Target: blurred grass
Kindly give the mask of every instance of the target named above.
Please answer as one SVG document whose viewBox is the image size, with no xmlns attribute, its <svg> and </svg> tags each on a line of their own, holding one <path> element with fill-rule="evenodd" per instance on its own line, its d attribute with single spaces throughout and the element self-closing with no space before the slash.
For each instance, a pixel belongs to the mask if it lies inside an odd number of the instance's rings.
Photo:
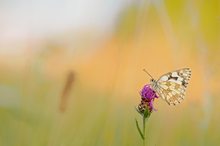
<svg viewBox="0 0 220 146">
<path fill-rule="evenodd" d="M 130 146 L 137 145 L 141 145 L 141 140 L 137 132 L 134 119 L 141 120 L 139 115 L 135 112 L 134 106 L 137 104 L 121 100 L 114 100 L 121 97 L 114 97 L 109 94 L 97 93 L 88 89 L 84 89 L 77 81 L 75 87 L 70 94 L 70 100 L 67 106 L 67 111 L 63 113 L 59 111 L 59 104 L 61 92 L 64 84 L 64 80 L 54 81 L 38 78 L 35 74 L 31 74 L 31 82 L 27 85 L 33 87 L 31 93 L 25 88 L 20 96 L 21 101 L 19 105 L 11 106 L 1 107 L 0 112 L 1 117 L 0 124 L 0 145 L 9 146 L 13 145 L 20 146 L 26 145 L 30 146 L 49 145 L 47 146 L 74 145 L 89 145 L 100 146 L 104 145 L 108 146 L 115 145 L 126 145 Z M 220 118 L 218 114 L 212 116 L 211 123 L 212 123 L 205 133 L 201 133 L 203 128 L 201 124 L 202 110 L 200 104 L 190 105 L 183 104 L 182 106 L 171 108 L 163 102 L 158 100 L 156 104 L 158 111 L 152 114 L 152 116 L 147 124 L 147 141 L 148 145 L 207 145 L 217 145 L 219 142 L 219 120 Z M 13 81 L 19 82 L 22 76 L 13 77 L 12 75 L 5 75 L 3 79 L 7 80 L 13 79 Z M 218 110 L 219 100 L 216 100 L 215 104 L 216 110 Z M 9 88 L 10 91 L 15 84 L 10 85 L 8 80 Z M 10 100 L 16 100 L 19 96 L 15 96 Z M 131 98 L 139 98 L 138 92 L 136 97 Z"/>
<path fill-rule="evenodd" d="M 141 70 L 146 67 L 156 78 L 167 71 L 182 67 L 192 67 L 192 78 L 190 82 L 185 101 L 176 107 L 170 107 L 160 99 L 155 102 L 158 111 L 153 113 L 147 124 L 147 145 L 166 146 L 200 146 L 219 145 L 220 119 L 219 108 L 220 104 L 219 81 L 219 33 L 219 1 L 215 0 L 211 2 L 173 1 L 169 0 L 162 3 L 153 2 L 145 6 L 132 5 L 122 12 L 114 34 L 96 46 L 90 46 L 82 39 L 79 46 L 73 44 L 71 32 L 64 33 L 62 37 L 57 37 L 39 42 L 29 43 L 27 51 L 22 58 L 2 58 L 0 68 L 0 146 L 134 146 L 143 144 L 135 126 L 135 118 L 142 120 L 134 107 L 140 102 L 139 89 L 149 80 Z M 69 92 L 64 105 L 65 110 L 61 112 L 60 106 L 67 76 L 72 69 L 76 75 L 72 88 L 68 88 Z M 78 47 L 79 52 L 69 51 L 67 47 Z M 40 52 L 29 51 L 39 47 Z M 84 44 L 87 48 L 83 48 Z"/>
</svg>

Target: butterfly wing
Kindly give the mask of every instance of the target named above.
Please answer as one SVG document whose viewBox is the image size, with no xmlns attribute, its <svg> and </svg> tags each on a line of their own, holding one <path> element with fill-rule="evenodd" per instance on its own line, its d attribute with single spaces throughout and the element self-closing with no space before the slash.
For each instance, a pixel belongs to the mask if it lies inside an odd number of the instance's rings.
<svg viewBox="0 0 220 146">
<path fill-rule="evenodd" d="M 179 103 L 184 99 L 185 95 L 185 91 L 188 84 L 189 80 L 191 76 L 191 69 L 189 68 L 185 68 L 170 72 L 161 76 L 157 81 L 157 86 L 156 91 L 162 99 L 163 98 L 168 104 L 172 104 L 175 105 Z"/>
</svg>

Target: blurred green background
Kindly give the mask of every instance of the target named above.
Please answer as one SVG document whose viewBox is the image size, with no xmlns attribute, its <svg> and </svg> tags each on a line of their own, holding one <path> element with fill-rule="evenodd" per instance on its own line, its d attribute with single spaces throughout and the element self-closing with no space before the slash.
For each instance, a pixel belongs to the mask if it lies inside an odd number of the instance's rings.
<svg viewBox="0 0 220 146">
<path fill-rule="evenodd" d="M 166 0 L 92 0 L 54 1 L 46 0 L 33 1 L 15 0 L 11 1 L 1 0 L 0 5 L 0 146 L 135 146 L 143 144 L 135 126 L 135 117 L 141 122 L 141 118 L 135 110 L 140 101 L 139 92 L 144 85 L 149 82 L 149 77 L 141 70 L 145 68 L 156 78 L 169 71 L 189 66 L 192 70 L 192 77 L 190 81 L 184 102 L 177 106 L 169 106 L 161 99 L 155 100 L 155 107 L 157 111 L 153 113 L 147 124 L 147 145 L 152 146 L 215 146 L 220 145 L 220 116 L 219 111 L 220 97 L 220 66 L 220 0 L 209 1 L 189 0 L 176 1 Z"/>
</svg>

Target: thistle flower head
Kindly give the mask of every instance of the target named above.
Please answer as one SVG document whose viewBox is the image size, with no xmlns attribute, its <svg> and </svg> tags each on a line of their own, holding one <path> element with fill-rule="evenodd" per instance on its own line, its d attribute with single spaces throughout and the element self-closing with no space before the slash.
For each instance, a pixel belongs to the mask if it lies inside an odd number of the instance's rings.
<svg viewBox="0 0 220 146">
<path fill-rule="evenodd" d="M 145 116 L 150 116 L 150 113 L 154 110 L 155 110 L 153 106 L 154 99 L 157 98 L 158 98 L 158 97 L 155 92 L 151 87 L 149 84 L 146 84 L 142 89 L 140 92 L 141 98 L 141 103 L 139 104 L 137 109 L 140 114 Z M 145 114 L 147 110 L 147 113 L 149 114 L 145 115 Z"/>
<path fill-rule="evenodd" d="M 158 97 L 155 92 L 151 87 L 149 84 L 146 84 L 142 89 L 140 92 L 140 94 L 143 100 L 147 100 L 150 101 L 155 99 L 153 98 L 158 98 Z"/>
</svg>

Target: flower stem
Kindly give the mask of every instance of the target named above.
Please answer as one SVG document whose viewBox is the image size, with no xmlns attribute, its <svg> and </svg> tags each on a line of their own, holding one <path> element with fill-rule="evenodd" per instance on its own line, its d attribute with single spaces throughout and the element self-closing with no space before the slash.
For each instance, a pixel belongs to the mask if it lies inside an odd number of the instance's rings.
<svg viewBox="0 0 220 146">
<path fill-rule="evenodd" d="M 145 138 L 146 140 L 145 133 L 145 119 L 146 119 L 143 115 L 143 138 L 144 136 L 143 141 L 143 146 L 145 146 Z"/>
</svg>

